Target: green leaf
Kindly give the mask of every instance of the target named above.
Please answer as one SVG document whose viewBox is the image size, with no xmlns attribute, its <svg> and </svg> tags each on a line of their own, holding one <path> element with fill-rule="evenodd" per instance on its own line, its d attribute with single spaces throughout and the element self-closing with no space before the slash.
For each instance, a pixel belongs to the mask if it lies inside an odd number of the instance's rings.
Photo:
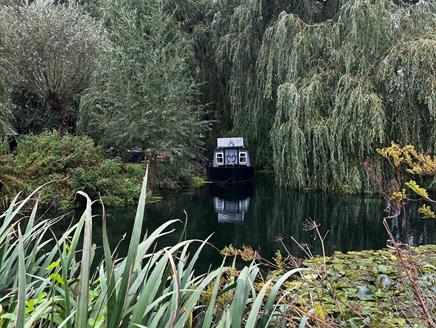
<svg viewBox="0 0 436 328">
<path fill-rule="evenodd" d="M 131 276 L 137 252 L 144 219 L 144 212 L 147 192 L 148 170 L 148 166 L 147 164 L 146 172 L 143 181 L 140 198 L 138 204 L 136 215 L 132 231 L 132 234 L 128 250 L 127 256 L 124 262 L 124 271 L 120 282 L 115 305 L 111 318 L 111 320 L 108 324 L 108 328 L 117 328 L 120 324 L 122 320 L 122 314 L 128 294 L 128 292 Z"/>
<path fill-rule="evenodd" d="M 361 286 L 358 287 L 357 298 L 363 301 L 367 301 L 374 300 L 374 296 L 372 292 L 369 288 Z"/>
<path fill-rule="evenodd" d="M 104 256 L 106 275 L 107 285 L 108 283 L 106 294 L 107 292 L 107 306 L 110 310 L 114 308 L 117 300 L 117 296 L 115 282 L 115 277 L 114 264 L 113 262 L 109 244 L 107 228 L 107 219 L 106 214 L 105 207 L 101 199 L 100 200 L 103 209 L 102 218 L 102 226 L 103 244 Z M 112 311 L 108 311 L 107 316 L 107 322 L 111 322 L 112 318 Z"/>
<path fill-rule="evenodd" d="M 266 282 L 257 296 L 253 304 L 248 317 L 245 327 L 248 328 L 255 328 L 256 325 L 260 314 L 260 310 L 263 303 L 263 300 L 265 295 L 269 288 L 271 283 L 272 283 L 273 279 L 271 279 Z"/>
<path fill-rule="evenodd" d="M 47 268 L 48 271 L 54 270 L 53 269 L 58 267 L 60 265 L 60 261 L 55 261 L 57 262 L 52 262 Z"/>
<path fill-rule="evenodd" d="M 61 275 L 57 273 L 53 273 L 49 275 L 49 279 L 55 280 L 57 282 L 62 285 L 64 285 L 64 281 L 61 276 Z"/>
</svg>

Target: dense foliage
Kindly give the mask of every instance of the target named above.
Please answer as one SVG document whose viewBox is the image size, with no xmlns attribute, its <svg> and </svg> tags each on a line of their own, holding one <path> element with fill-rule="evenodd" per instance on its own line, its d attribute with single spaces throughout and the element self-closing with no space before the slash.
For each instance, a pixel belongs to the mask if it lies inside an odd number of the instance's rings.
<svg viewBox="0 0 436 328">
<path fill-rule="evenodd" d="M 274 168 L 277 181 L 284 186 L 301 189 L 316 189 L 344 192 L 373 192 L 364 168 L 369 163 L 387 174 L 388 170 L 375 155 L 375 150 L 392 140 L 404 144 L 413 144 L 420 150 L 432 154 L 436 149 L 435 108 L 436 9 L 434 1 L 382 0 L 373 1 L 353 0 L 303 1 L 231 0 L 210 1 L 174 0 L 131 1 L 127 0 L 82 1 L 75 3 L 40 0 L 23 5 L 0 4 L 0 66 L 9 93 L 0 92 L 0 120 L 5 121 L 7 112 L 12 109 L 12 126 L 21 133 L 36 132 L 68 124 L 75 133 L 74 109 L 81 107 L 78 119 L 81 132 L 90 136 L 100 145 L 123 151 L 140 147 L 152 165 L 153 175 L 170 177 L 168 181 L 160 181 L 155 185 L 180 186 L 195 171 L 193 163 L 201 163 L 202 144 L 213 145 L 217 135 L 240 135 L 245 137 L 258 167 Z M 213 133 L 205 133 L 205 120 L 214 125 Z M 45 110 L 48 105 L 56 110 L 49 113 Z"/>
<path fill-rule="evenodd" d="M 1 142 L 4 138 L 7 132 L 7 125 L 9 121 L 10 117 L 10 110 L 8 98 L 8 94 L 2 82 L 2 71 L 0 67 L 0 140 Z"/>
<path fill-rule="evenodd" d="M 59 208 L 68 208 L 74 205 L 77 191 L 84 191 L 97 198 L 101 195 L 107 205 L 116 206 L 122 206 L 134 203 L 137 199 L 143 170 L 129 170 L 117 159 L 106 159 L 103 151 L 100 147 L 96 147 L 90 138 L 74 136 L 67 134 L 61 137 L 58 132 L 46 132 L 39 135 L 29 135 L 21 140 L 15 154 L 4 155 L 0 157 L 0 195 L 4 200 L 11 199 L 19 192 L 28 193 L 47 182 L 39 202 L 45 207 L 51 206 Z"/>
<path fill-rule="evenodd" d="M 0 7 L 0 67 L 3 69 L 8 88 L 12 89 L 17 87 L 33 93 L 44 100 L 51 108 L 59 113 L 62 119 L 59 125 L 63 127 L 71 114 L 66 105 L 71 98 L 85 89 L 89 78 L 94 68 L 96 55 L 102 40 L 99 31 L 98 25 L 89 17 L 81 12 L 78 6 L 74 3 L 57 6 L 56 1 L 48 0 L 37 0 L 24 4 L 14 4 Z"/>
<path fill-rule="evenodd" d="M 1 83 L 0 85 L 0 140 L 4 140 L 3 139 L 7 133 L 7 127 L 9 122 L 10 116 L 10 109 L 7 98 L 6 93 L 7 92 L 3 89 Z"/>
<path fill-rule="evenodd" d="M 123 149 L 130 148 L 142 148 L 148 160 L 155 161 L 162 160 L 168 162 L 189 162 L 196 159 L 202 142 L 204 125 L 200 120 L 200 112 L 195 99 L 198 89 L 189 65 L 192 49 L 184 34 L 178 28 L 173 18 L 163 10 L 163 2 L 159 0 L 140 2 L 119 0 L 102 2 L 102 11 L 109 44 L 104 50 L 100 58 L 89 89 L 81 101 L 80 124 L 81 129 L 101 144 Z"/>
<path fill-rule="evenodd" d="M 18 134 L 22 135 L 29 134 L 37 134 L 46 131 L 50 131 L 58 128 L 63 119 L 60 112 L 47 109 L 47 104 L 43 99 L 25 89 L 19 88 L 14 88 L 10 93 L 10 109 L 11 115 L 10 124 Z M 70 132 L 74 132 L 74 116 L 71 116 L 65 127 L 66 131 Z M 72 113 L 76 111 L 74 108 L 70 108 Z"/>
<path fill-rule="evenodd" d="M 391 140 L 412 144 L 429 153 L 434 153 L 436 146 L 435 123 L 436 47 L 435 4 L 431 1 L 406 2 L 385 0 L 375 1 L 350 0 L 321 2 L 308 0 L 299 2 L 284 1 L 279 4 L 268 1 L 217 1 L 206 21 L 207 30 L 201 36 L 211 41 L 213 51 L 211 60 L 217 67 L 217 79 L 223 80 L 233 122 L 233 132 L 247 137 L 250 146 L 256 153 L 256 164 L 260 166 L 273 166 L 280 184 L 294 188 L 315 189 L 355 192 L 371 190 L 361 162 L 368 160 L 381 164 L 374 156 L 376 148 Z M 204 42 L 200 36 L 198 42 Z"/>
</svg>

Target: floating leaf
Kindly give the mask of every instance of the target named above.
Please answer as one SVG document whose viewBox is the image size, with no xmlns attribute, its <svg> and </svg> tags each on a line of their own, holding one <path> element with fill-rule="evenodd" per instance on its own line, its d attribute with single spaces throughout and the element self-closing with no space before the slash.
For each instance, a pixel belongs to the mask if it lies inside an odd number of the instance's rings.
<svg viewBox="0 0 436 328">
<path fill-rule="evenodd" d="M 363 301 L 369 301 L 374 300 L 374 296 L 370 289 L 369 288 L 360 286 L 359 288 L 358 286 L 357 298 Z"/>
</svg>

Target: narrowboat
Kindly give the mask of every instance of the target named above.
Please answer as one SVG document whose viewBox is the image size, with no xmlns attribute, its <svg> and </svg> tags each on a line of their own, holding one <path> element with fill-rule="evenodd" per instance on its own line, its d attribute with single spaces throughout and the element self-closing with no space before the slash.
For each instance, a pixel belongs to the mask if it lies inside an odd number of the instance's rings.
<svg viewBox="0 0 436 328">
<path fill-rule="evenodd" d="M 217 146 L 213 153 L 212 159 L 208 168 L 208 176 L 210 181 L 222 183 L 248 183 L 252 181 L 254 176 L 254 170 L 248 150 L 244 146 L 244 139 L 241 137 L 236 137 L 232 138 L 217 138 Z"/>
</svg>

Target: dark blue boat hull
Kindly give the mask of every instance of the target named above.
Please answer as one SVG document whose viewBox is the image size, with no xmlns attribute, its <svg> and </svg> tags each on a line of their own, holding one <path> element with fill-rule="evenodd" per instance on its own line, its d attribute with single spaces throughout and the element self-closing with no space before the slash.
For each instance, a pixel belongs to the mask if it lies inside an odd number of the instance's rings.
<svg viewBox="0 0 436 328">
<path fill-rule="evenodd" d="M 225 167 L 208 167 L 208 176 L 210 181 L 221 183 L 248 183 L 252 181 L 254 177 L 254 168 L 245 166 L 229 166 Z"/>
</svg>

